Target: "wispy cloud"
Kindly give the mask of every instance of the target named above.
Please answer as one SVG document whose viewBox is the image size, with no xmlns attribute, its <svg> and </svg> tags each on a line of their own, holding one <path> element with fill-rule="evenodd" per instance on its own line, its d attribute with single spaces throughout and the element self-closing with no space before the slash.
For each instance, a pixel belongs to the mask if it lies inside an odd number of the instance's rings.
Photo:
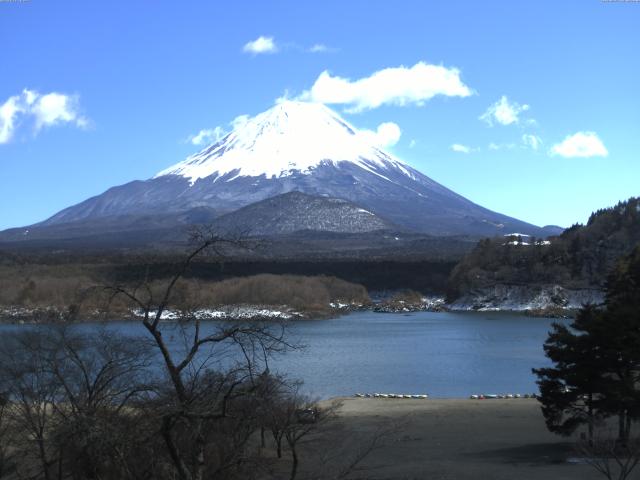
<svg viewBox="0 0 640 480">
<path fill-rule="evenodd" d="M 250 118 L 251 117 L 247 114 L 243 114 L 235 117 L 229 124 L 234 130 L 238 128 L 240 128 L 245 125 Z"/>
<path fill-rule="evenodd" d="M 529 105 L 525 104 L 521 105 L 516 102 L 510 102 L 507 97 L 503 95 L 498 101 L 488 107 L 488 109 L 478 118 L 492 127 L 495 123 L 502 125 L 508 125 L 520 123 L 520 119 L 519 117 L 522 112 L 529 110 Z"/>
<path fill-rule="evenodd" d="M 187 142 L 197 146 L 213 144 L 219 141 L 231 132 L 226 127 L 220 126 L 215 126 L 217 127 L 206 129 L 201 129 L 198 133 L 191 135 L 187 138 Z M 249 120 L 250 116 L 245 114 L 235 117 L 228 125 L 233 130 L 240 128 Z"/>
<path fill-rule="evenodd" d="M 553 156 L 557 155 L 567 158 L 584 157 L 582 158 L 599 156 L 604 157 L 608 156 L 608 151 L 600 139 L 595 132 L 582 132 L 582 131 L 568 136 L 561 142 L 552 146 L 549 153 Z"/>
<path fill-rule="evenodd" d="M 383 105 L 394 105 L 398 106 L 413 105 L 422 105 L 427 101 L 436 96 L 465 97 L 472 95 L 472 90 L 461 81 L 459 69 L 420 62 L 411 67 L 402 66 L 383 69 L 375 72 L 369 76 L 354 80 L 332 75 L 327 71 L 322 72 L 309 90 L 302 93 L 298 98 L 302 100 L 318 102 L 328 104 L 339 104 L 347 106 L 347 112 L 359 112 L 377 108 Z"/>
<path fill-rule="evenodd" d="M 261 36 L 256 39 L 248 42 L 244 45 L 243 50 L 245 53 L 249 53 L 254 55 L 263 54 L 270 54 L 278 52 L 278 47 L 273 37 Z"/>
<path fill-rule="evenodd" d="M 41 94 L 34 90 L 24 89 L 21 94 L 9 97 L 0 107 L 0 144 L 7 143 L 12 139 L 19 124 L 29 120 L 33 121 L 33 128 L 35 133 L 46 127 L 65 124 L 71 124 L 81 128 L 88 127 L 89 120 L 80 114 L 79 99 L 78 95 L 69 95 L 55 92 Z"/>
<path fill-rule="evenodd" d="M 512 143 L 498 143 L 492 142 L 488 144 L 488 149 L 493 151 L 504 150 L 508 150 L 516 148 L 516 144 Z"/>
<path fill-rule="evenodd" d="M 455 143 L 450 146 L 450 149 L 455 152 L 467 154 L 479 150 L 476 148 L 471 147 L 461 144 Z"/>
<path fill-rule="evenodd" d="M 243 52 L 254 55 L 265 54 L 271 54 L 288 51 L 293 51 L 316 54 L 322 53 L 333 52 L 337 50 L 322 43 L 316 43 L 310 46 L 305 46 L 295 42 L 278 42 L 271 36 L 260 36 L 254 40 L 247 42 L 243 47 Z"/>
<path fill-rule="evenodd" d="M 197 134 L 191 136 L 187 139 L 194 145 L 200 145 L 214 143 L 218 141 L 223 138 L 226 133 L 224 129 L 217 125 L 214 129 L 204 129 L 200 130 Z"/>
<path fill-rule="evenodd" d="M 331 49 L 325 45 L 320 43 L 317 43 L 308 48 L 307 51 L 310 53 L 322 53 L 330 51 Z"/>
<path fill-rule="evenodd" d="M 534 150 L 538 150 L 538 149 L 542 144 L 542 140 L 539 136 L 532 134 L 523 134 L 522 137 L 522 142 L 524 146 L 530 148 Z"/>
</svg>

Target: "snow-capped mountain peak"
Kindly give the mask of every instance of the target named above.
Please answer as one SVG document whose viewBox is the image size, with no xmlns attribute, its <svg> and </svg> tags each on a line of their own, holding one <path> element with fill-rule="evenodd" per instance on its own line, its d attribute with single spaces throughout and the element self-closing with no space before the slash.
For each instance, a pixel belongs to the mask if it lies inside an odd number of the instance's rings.
<svg viewBox="0 0 640 480">
<path fill-rule="evenodd" d="M 375 214 L 384 225 L 432 235 L 493 235 L 516 231 L 538 236 L 546 234 L 540 228 L 488 210 L 459 195 L 377 147 L 371 140 L 370 132 L 358 130 L 323 104 L 286 101 L 244 122 L 215 144 L 144 181 L 135 181 L 108 189 L 104 193 L 63 210 L 40 224 L 44 228 L 77 222 L 104 222 L 109 225 L 138 218 L 141 226 L 149 218 L 185 218 L 187 223 L 211 223 L 211 219 L 272 198 L 286 199 L 272 208 L 250 210 L 267 216 L 282 231 L 284 224 L 297 228 L 320 228 L 330 232 L 337 224 L 342 228 L 353 219 L 358 225 L 356 231 L 375 226 L 371 221 L 360 221 Z M 327 208 L 326 198 L 339 199 L 353 205 L 344 212 Z M 308 201 L 299 196 L 281 196 L 291 192 L 298 192 L 314 198 Z M 299 214 L 303 210 L 310 218 L 302 221 Z M 330 219 L 321 212 L 330 212 L 337 218 Z M 300 219 L 292 223 L 287 220 L 288 215 Z M 247 216 L 241 218 L 257 218 L 258 214 Z"/>
<path fill-rule="evenodd" d="M 384 169 L 400 170 L 408 176 L 413 176 L 406 164 L 369 143 L 359 131 L 323 104 L 294 101 L 283 101 L 270 109 L 246 121 L 218 142 L 157 174 L 154 178 L 170 175 L 175 175 L 188 178 L 192 184 L 199 179 L 211 177 L 214 182 L 224 177 L 224 181 L 230 181 L 238 177 L 254 177 L 279 178 L 298 173 L 309 173 L 322 163 L 351 162 L 384 178 Z"/>
</svg>

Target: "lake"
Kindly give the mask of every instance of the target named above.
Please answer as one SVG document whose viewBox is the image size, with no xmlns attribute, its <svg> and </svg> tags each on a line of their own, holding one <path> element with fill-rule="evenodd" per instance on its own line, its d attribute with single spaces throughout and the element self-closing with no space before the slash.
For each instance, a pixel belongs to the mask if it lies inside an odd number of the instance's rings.
<svg viewBox="0 0 640 480">
<path fill-rule="evenodd" d="M 484 312 L 444 313 L 422 312 L 407 314 L 386 314 L 367 312 L 357 312 L 338 319 L 298 323 L 292 331 L 309 347 L 304 351 L 288 355 L 276 362 L 276 366 L 304 379 L 307 391 L 321 397 L 367 393 L 429 394 L 434 397 L 466 397 L 473 393 L 530 393 L 538 391 L 531 368 L 549 365 L 542 347 L 553 320 L 501 312 Z"/>
<path fill-rule="evenodd" d="M 531 368 L 549 365 L 542 347 L 553 320 L 502 312 L 421 312 L 406 314 L 390 314 L 367 312 L 356 312 L 335 319 L 299 321 L 291 324 L 289 335 L 297 342 L 306 345 L 305 349 L 288 353 L 272 360 L 271 371 L 287 372 L 290 377 L 303 379 L 305 393 L 322 398 L 368 393 L 428 394 L 433 397 L 466 397 L 475 393 L 530 393 L 538 391 Z M 147 334 L 138 322 L 121 322 L 110 327 L 132 334 Z M 11 330 L 22 327 L 3 325 L 0 329 Z M 80 328 L 96 328 L 89 323 Z"/>
</svg>

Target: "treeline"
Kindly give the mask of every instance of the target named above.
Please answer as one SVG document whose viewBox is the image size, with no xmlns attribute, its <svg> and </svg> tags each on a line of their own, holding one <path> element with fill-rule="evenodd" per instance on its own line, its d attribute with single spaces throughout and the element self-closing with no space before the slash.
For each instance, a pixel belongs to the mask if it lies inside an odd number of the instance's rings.
<svg viewBox="0 0 640 480">
<path fill-rule="evenodd" d="M 215 281 L 261 274 L 317 276 L 317 275 L 334 276 L 353 283 L 361 284 L 370 291 L 412 289 L 426 293 L 444 293 L 448 276 L 463 254 L 454 257 L 440 258 L 408 257 L 396 246 L 397 256 L 383 259 L 370 258 L 356 259 L 306 259 L 302 260 L 280 259 L 258 259 L 244 258 L 226 251 L 222 263 L 219 258 L 197 258 L 187 275 L 192 278 Z M 45 272 L 59 271 L 61 276 L 74 276 L 80 269 L 86 276 L 106 278 L 111 281 L 132 281 L 146 274 L 153 278 L 164 278 L 171 274 L 176 264 L 182 261 L 188 249 L 135 251 L 129 252 L 62 251 L 58 252 L 38 251 L 16 251 L 2 250 L 0 245 L 0 276 L 13 274 L 43 266 Z M 447 239 L 441 239 L 445 244 Z"/>
<path fill-rule="evenodd" d="M 447 291 L 449 297 L 453 299 L 470 290 L 498 284 L 534 285 L 539 284 L 558 284 L 567 288 L 602 288 L 606 278 L 618 258 L 629 253 L 640 241 L 640 199 L 632 198 L 611 208 L 599 210 L 591 215 L 586 225 L 577 224 L 566 230 L 559 236 L 549 238 L 550 244 L 535 238 L 502 237 L 482 240 L 453 270 L 449 279 Z"/>
<path fill-rule="evenodd" d="M 318 262 L 218 261 L 214 259 L 198 258 L 181 280 L 182 291 L 192 300 L 197 299 L 202 308 L 235 304 L 290 306 L 297 309 L 308 310 L 327 309 L 330 302 L 355 303 L 369 303 L 368 291 L 389 291 L 410 289 L 426 293 L 444 293 L 447 278 L 454 266 L 453 262 L 424 261 Z M 112 258 L 114 264 L 104 258 L 61 258 L 53 256 L 26 258 L 5 255 L 0 262 L 0 307 L 23 307 L 29 309 L 46 309 L 63 310 L 82 307 L 87 311 L 101 308 L 104 300 L 90 291 L 101 285 L 138 282 L 141 277 L 161 285 L 170 276 L 183 257 L 177 255 L 165 256 L 150 255 Z"/>
<path fill-rule="evenodd" d="M 367 304 L 371 302 L 366 289 L 362 286 L 333 277 L 321 276 L 309 277 L 290 275 L 261 274 L 256 276 L 235 278 L 207 284 L 202 290 L 203 295 L 214 300 L 218 306 L 243 304 L 264 305 L 287 305 L 296 309 L 313 310 L 326 310 L 330 303 Z"/>
<path fill-rule="evenodd" d="M 365 287 L 335 277 L 261 274 L 247 277 L 238 277 L 220 281 L 200 280 L 194 277 L 180 278 L 176 283 L 172 298 L 174 305 L 182 311 L 240 305 L 271 306 L 278 307 L 287 306 L 305 314 L 325 315 L 332 311 L 331 303 L 368 305 L 371 301 Z M 102 315 L 126 317 L 140 307 L 125 297 L 111 298 L 105 294 L 104 286 L 116 283 L 93 272 L 91 276 L 79 266 L 51 267 L 35 266 L 18 272 L 0 267 L 0 306 L 25 308 L 52 313 L 42 320 L 56 320 L 48 317 L 59 311 L 67 320 L 94 318 L 97 311 Z M 165 288 L 170 280 L 167 276 L 154 279 L 147 277 L 148 288 L 157 295 Z"/>
</svg>

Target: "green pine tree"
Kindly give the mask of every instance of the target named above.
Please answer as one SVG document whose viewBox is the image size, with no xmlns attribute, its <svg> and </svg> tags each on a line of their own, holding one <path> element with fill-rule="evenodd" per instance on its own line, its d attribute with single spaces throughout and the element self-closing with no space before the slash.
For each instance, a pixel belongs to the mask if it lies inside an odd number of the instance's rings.
<svg viewBox="0 0 640 480">
<path fill-rule="evenodd" d="M 544 346 L 546 354 L 553 361 L 554 367 L 533 370 L 538 377 L 543 415 L 550 431 L 565 435 L 573 433 L 580 425 L 587 424 L 592 439 L 594 422 L 600 418 L 617 416 L 619 428 L 618 439 L 623 444 L 629 440 L 632 422 L 640 418 L 640 245 L 629 256 L 622 259 L 608 278 L 605 305 L 604 309 L 588 306 L 583 307 L 570 327 L 555 324 Z"/>
</svg>

